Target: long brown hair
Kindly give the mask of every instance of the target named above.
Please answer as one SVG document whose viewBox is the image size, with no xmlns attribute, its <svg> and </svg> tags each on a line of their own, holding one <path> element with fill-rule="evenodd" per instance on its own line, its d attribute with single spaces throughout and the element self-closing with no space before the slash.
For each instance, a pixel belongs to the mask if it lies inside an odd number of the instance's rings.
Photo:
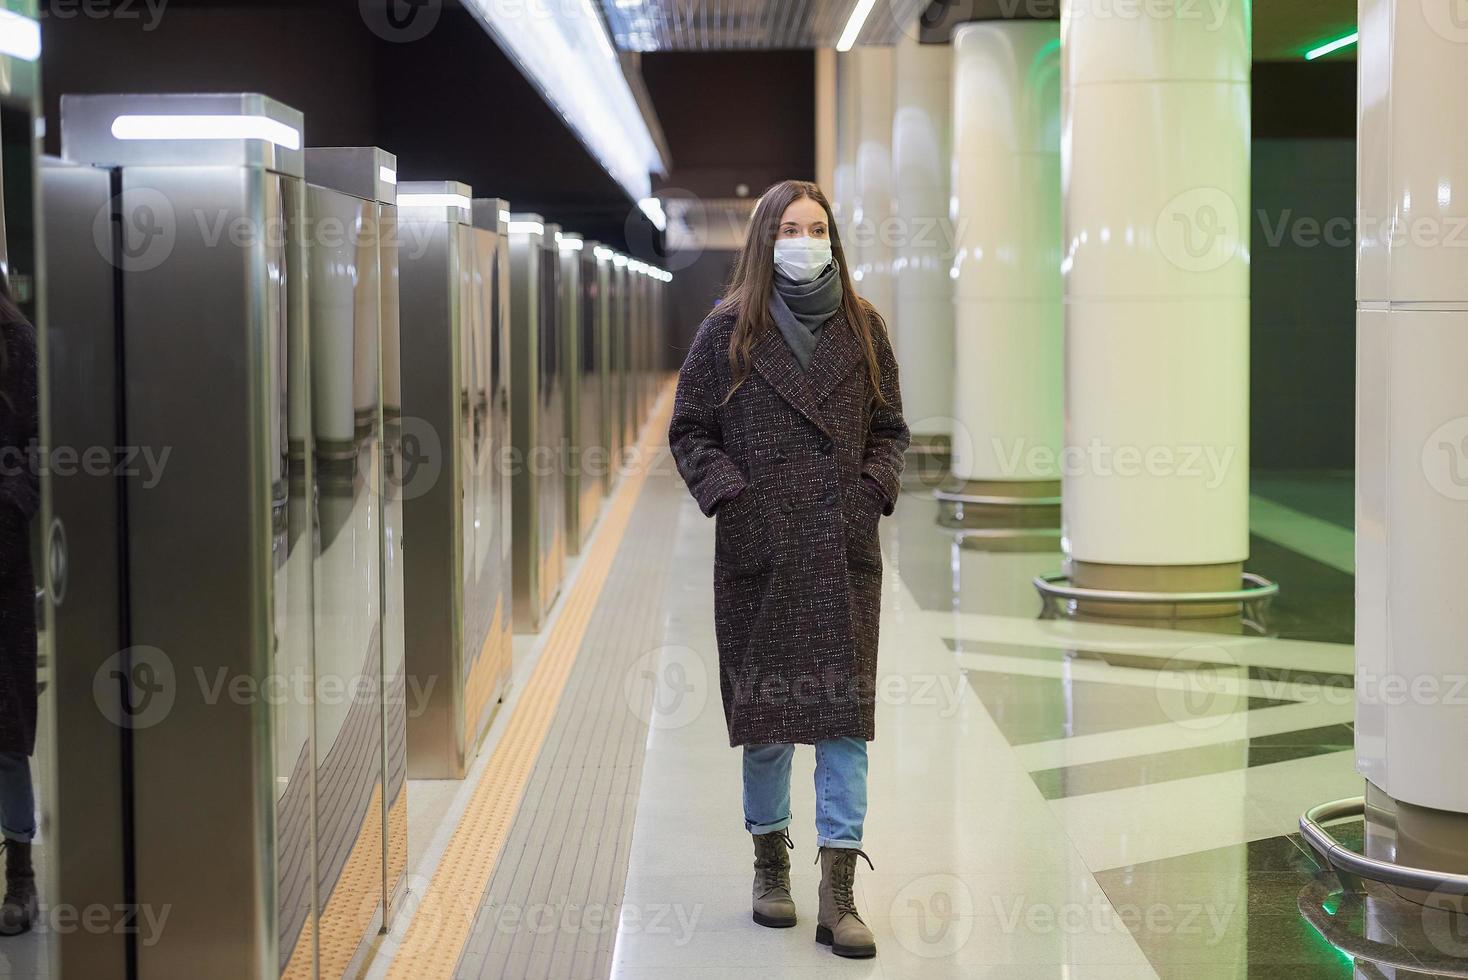
<svg viewBox="0 0 1468 980">
<path fill-rule="evenodd" d="M 885 331 L 885 323 L 874 307 L 855 292 L 829 200 L 814 182 L 787 180 L 770 186 L 759 199 L 748 229 L 746 241 L 737 258 L 720 304 L 734 313 L 736 318 L 729 345 L 732 382 L 726 401 L 749 375 L 752 351 L 768 331 L 775 329 L 768 307 L 774 279 L 774 247 L 783 214 L 793 202 L 807 197 L 824 209 L 834 259 L 842 285 L 842 312 L 863 346 L 868 374 L 878 404 L 886 404 L 881 394 L 881 374 L 874 341 L 877 331 Z"/>
</svg>

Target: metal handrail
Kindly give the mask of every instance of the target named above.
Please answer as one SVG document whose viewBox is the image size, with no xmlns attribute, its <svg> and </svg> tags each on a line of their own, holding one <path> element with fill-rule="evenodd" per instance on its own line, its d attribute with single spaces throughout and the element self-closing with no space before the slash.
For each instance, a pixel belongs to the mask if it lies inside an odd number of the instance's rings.
<svg viewBox="0 0 1468 980">
<path fill-rule="evenodd" d="M 1162 604 L 1204 604 L 1230 602 L 1251 602 L 1274 597 L 1279 591 L 1278 584 L 1257 574 L 1245 572 L 1242 577 L 1249 587 L 1237 590 L 1210 592 L 1152 592 L 1097 589 L 1058 584 L 1069 581 L 1069 576 L 1064 573 L 1053 573 L 1036 577 L 1032 582 L 1043 597 L 1098 602 Z"/>
<path fill-rule="evenodd" d="M 1061 532 L 1059 528 L 1002 527 L 1004 528 L 961 528 L 951 529 L 954 538 L 959 541 L 970 539 L 994 539 L 998 540 L 1024 538 L 1058 538 Z"/>
<path fill-rule="evenodd" d="M 942 502 L 978 505 L 1007 506 L 1060 506 L 1062 498 L 1057 496 L 1043 497 L 1027 497 L 976 495 L 934 489 L 932 493 L 935 500 Z"/>
<path fill-rule="evenodd" d="M 1422 976 L 1468 978 L 1468 968 L 1460 968 L 1439 962 L 1426 965 L 1405 948 L 1384 943 L 1352 932 L 1341 925 L 1343 916 L 1330 914 L 1323 908 L 1320 893 L 1327 891 L 1319 881 L 1312 881 L 1297 897 L 1297 907 L 1303 917 L 1329 944 L 1351 956 L 1356 962 L 1357 970 L 1368 964 L 1377 968 L 1384 966 Z M 1378 968 L 1375 975 L 1384 976 Z M 1349 896 L 1349 900 L 1357 900 L 1355 896 Z"/>
<path fill-rule="evenodd" d="M 1364 816 L 1366 799 L 1359 796 L 1320 804 L 1306 811 L 1299 820 L 1301 835 L 1328 867 L 1335 872 L 1394 886 L 1457 896 L 1468 896 L 1468 875 L 1437 871 L 1398 864 L 1368 857 L 1342 846 L 1321 824 L 1341 819 Z"/>
</svg>

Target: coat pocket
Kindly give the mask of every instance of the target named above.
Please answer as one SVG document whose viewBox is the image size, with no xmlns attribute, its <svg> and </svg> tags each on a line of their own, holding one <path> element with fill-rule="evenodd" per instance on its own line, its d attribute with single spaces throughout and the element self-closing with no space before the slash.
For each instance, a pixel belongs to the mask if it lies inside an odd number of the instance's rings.
<svg viewBox="0 0 1468 980">
<path fill-rule="evenodd" d="M 883 505 L 868 488 L 859 483 L 845 490 L 845 525 L 848 562 L 851 566 L 880 569 L 882 561 L 878 527 Z"/>
<path fill-rule="evenodd" d="M 718 564 L 723 570 L 736 575 L 758 574 L 768 569 L 771 562 L 771 546 L 768 523 L 764 518 L 759 494 L 755 487 L 749 485 L 737 496 L 720 504 L 715 513 L 716 527 L 716 556 Z"/>
</svg>

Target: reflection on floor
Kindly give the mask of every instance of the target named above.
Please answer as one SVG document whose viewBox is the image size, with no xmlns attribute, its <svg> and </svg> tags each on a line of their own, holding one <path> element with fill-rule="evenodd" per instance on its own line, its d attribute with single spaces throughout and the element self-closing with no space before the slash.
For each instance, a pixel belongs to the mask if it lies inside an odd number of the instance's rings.
<svg viewBox="0 0 1468 980">
<path fill-rule="evenodd" d="M 1354 642 L 1354 479 L 1352 471 L 1255 471 L 1251 473 L 1251 546 L 1250 567 L 1281 583 L 1281 591 L 1270 612 L 1270 630 L 1281 636 L 1341 643 Z"/>
<path fill-rule="evenodd" d="M 1269 500 L 1297 512 L 1330 523 L 1349 532 L 1354 528 L 1354 472 L 1350 470 L 1253 470 L 1250 475 L 1252 495 Z"/>
<path fill-rule="evenodd" d="M 619 978 L 898 977 L 1335 978 L 1424 976 L 1467 947 L 1442 923 L 1391 896 L 1336 894 L 1294 832 L 1307 806 L 1363 791 L 1352 762 L 1351 574 L 1341 567 L 1341 541 L 1319 527 L 1341 517 L 1338 479 L 1325 490 L 1293 477 L 1260 489 L 1286 501 L 1269 510 L 1268 536 L 1255 536 L 1251 567 L 1282 583 L 1272 636 L 1238 636 L 1039 619 L 1032 577 L 1059 567 L 1057 554 L 987 553 L 956 548 L 924 491 L 908 493 L 882 531 L 887 560 L 877 740 L 873 742 L 866 847 L 877 867 L 858 875 L 858 900 L 878 937 L 880 956 L 871 962 L 840 962 L 812 941 L 815 890 L 810 749 L 798 749 L 794 790 L 794 889 L 802 920 L 795 930 L 762 930 L 748 921 L 749 840 L 741 826 L 737 753 L 727 747 L 718 697 L 710 592 L 712 526 L 684 501 L 664 603 L 667 622 L 660 672 L 679 695 L 652 716 L 612 976 Z M 1374 942 L 1357 962 L 1321 937 L 1322 928 L 1338 943 Z"/>
</svg>

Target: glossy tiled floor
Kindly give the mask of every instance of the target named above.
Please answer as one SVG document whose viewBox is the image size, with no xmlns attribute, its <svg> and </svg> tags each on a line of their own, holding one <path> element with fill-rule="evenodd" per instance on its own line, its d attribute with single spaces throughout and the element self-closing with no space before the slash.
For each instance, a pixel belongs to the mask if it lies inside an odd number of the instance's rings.
<svg viewBox="0 0 1468 980">
<path fill-rule="evenodd" d="M 1314 506 L 1311 489 L 1283 480 L 1285 501 L 1261 497 L 1253 568 L 1280 581 L 1284 590 L 1271 636 L 1240 636 L 1040 619 L 1031 577 L 1058 567 L 1058 555 L 961 551 L 933 521 L 934 505 L 924 494 L 906 494 L 883 533 L 887 561 L 877 739 L 872 746 L 867 847 L 876 867 L 858 874 L 858 900 L 877 935 L 881 954 L 872 961 L 842 961 L 813 942 L 816 883 L 810 748 L 796 752 L 794 885 L 802 921 L 794 930 L 762 930 L 748 918 L 750 843 L 741 823 L 738 751 L 728 748 L 719 704 L 711 603 L 712 527 L 685 498 L 678 504 L 675 552 L 664 590 L 664 630 L 612 972 L 620 980 L 770 977 L 1241 978 L 1418 977 L 1468 965 L 1462 933 L 1387 895 L 1336 895 L 1295 836 L 1298 817 L 1309 805 L 1363 791 L 1352 769 L 1351 573 L 1331 519 L 1295 509 Z M 1307 912 L 1342 944 L 1372 942 L 1358 962 L 1323 939 Z"/>
</svg>

